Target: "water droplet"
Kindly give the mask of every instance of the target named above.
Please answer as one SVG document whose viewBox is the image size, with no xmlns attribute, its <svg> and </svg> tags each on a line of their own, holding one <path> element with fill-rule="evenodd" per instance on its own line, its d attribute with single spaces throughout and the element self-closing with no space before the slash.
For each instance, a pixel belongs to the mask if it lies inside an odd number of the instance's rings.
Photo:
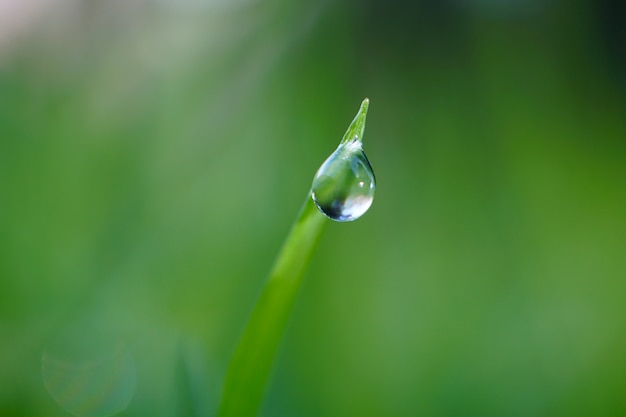
<svg viewBox="0 0 626 417">
<path fill-rule="evenodd" d="M 326 160 L 318 170 L 313 180 L 312 189 L 312 197 L 318 209 L 325 215 L 335 221 L 343 222 L 356 220 L 368 210 L 373 201 L 375 189 L 375 177 L 371 166 L 362 148 L 362 139 L 369 100 L 365 98 L 359 111 L 349 127 L 339 146 Z"/>
</svg>

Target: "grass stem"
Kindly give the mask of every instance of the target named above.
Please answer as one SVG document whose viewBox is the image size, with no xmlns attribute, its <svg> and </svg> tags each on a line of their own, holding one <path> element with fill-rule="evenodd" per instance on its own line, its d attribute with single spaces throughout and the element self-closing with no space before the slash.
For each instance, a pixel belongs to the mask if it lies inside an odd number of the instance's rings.
<svg viewBox="0 0 626 417">
<path fill-rule="evenodd" d="M 267 282 L 245 329 L 229 365 L 224 383 L 222 400 L 218 413 L 218 417 L 251 417 L 257 414 L 264 396 L 266 383 L 270 375 L 275 357 L 305 272 L 319 240 L 327 220 L 316 208 L 309 193 L 297 219 L 285 241 L 277 257 Z"/>
</svg>

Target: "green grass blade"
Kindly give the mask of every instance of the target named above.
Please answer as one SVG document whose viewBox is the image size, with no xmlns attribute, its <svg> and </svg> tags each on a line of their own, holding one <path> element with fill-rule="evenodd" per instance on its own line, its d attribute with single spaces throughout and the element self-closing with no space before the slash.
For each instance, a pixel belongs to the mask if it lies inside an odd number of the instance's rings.
<svg viewBox="0 0 626 417">
<path fill-rule="evenodd" d="M 343 144 L 356 139 L 362 141 L 364 133 L 365 126 L 367 113 L 369 105 L 369 99 L 365 98 L 362 102 L 360 108 L 355 117 L 349 126 L 342 139 L 340 143 Z"/>
<path fill-rule="evenodd" d="M 261 405 L 265 391 L 266 382 L 270 374 L 275 356 L 303 277 L 327 220 L 316 208 L 309 193 L 307 199 L 276 260 L 267 283 L 250 318 L 228 368 L 224 384 L 222 401 L 218 413 L 218 417 L 250 417 L 256 415 Z"/>
<path fill-rule="evenodd" d="M 318 210 L 309 193 L 297 219 L 277 257 L 269 278 L 245 329 L 229 365 L 224 383 L 222 400 L 217 417 L 254 417 L 260 408 L 265 391 L 265 386 L 271 372 L 273 362 L 304 275 L 327 220 Z M 369 101 L 366 97 L 342 140 L 342 144 L 352 140 L 362 140 Z"/>
</svg>

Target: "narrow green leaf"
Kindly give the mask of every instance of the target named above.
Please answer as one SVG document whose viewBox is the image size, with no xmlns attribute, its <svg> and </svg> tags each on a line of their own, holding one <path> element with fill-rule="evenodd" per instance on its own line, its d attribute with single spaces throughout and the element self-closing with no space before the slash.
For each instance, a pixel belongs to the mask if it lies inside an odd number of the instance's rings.
<svg viewBox="0 0 626 417">
<path fill-rule="evenodd" d="M 251 316 L 233 356 L 224 382 L 222 402 L 218 413 L 219 417 L 244 417 L 256 415 L 263 399 L 266 381 L 270 374 L 274 358 L 279 345 L 303 276 L 313 254 L 327 220 L 318 210 L 313 203 L 309 193 L 306 201 L 277 258 L 267 283 Z"/>
<path fill-rule="evenodd" d="M 309 191 L 300 213 L 276 259 L 268 280 L 233 355 L 224 381 L 222 401 L 218 413 L 218 417 L 255 417 L 260 407 L 265 391 L 265 386 L 271 372 L 272 366 L 303 277 L 326 223 L 327 219 L 317 208 Z M 351 141 L 360 142 L 363 136 L 369 100 L 366 98 L 342 139 L 341 144 Z M 353 164 L 342 163 L 339 168 L 348 170 L 350 178 L 356 177 Z M 371 168 L 360 147 L 351 149 L 353 153 L 357 151 L 363 154 L 361 165 Z M 373 173 L 367 196 L 371 197 L 365 209 L 369 208 L 373 194 Z M 339 171 L 331 175 L 345 175 Z M 360 188 L 365 183 L 361 178 Z M 361 202 L 363 198 L 353 199 Z M 333 184 L 338 182 L 335 177 Z M 328 160 L 322 166 L 328 164 Z"/>
<path fill-rule="evenodd" d="M 360 108 L 343 137 L 340 143 L 344 144 L 350 141 L 357 140 L 361 142 L 363 138 L 366 120 L 367 113 L 369 105 L 369 99 L 365 98 L 362 102 Z"/>
</svg>

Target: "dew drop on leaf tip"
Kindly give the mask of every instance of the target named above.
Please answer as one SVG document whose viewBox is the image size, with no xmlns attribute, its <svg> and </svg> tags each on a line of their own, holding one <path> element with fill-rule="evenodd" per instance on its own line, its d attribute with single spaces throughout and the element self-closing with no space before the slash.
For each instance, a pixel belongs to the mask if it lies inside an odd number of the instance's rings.
<svg viewBox="0 0 626 417">
<path fill-rule="evenodd" d="M 371 166 L 362 148 L 362 142 L 369 99 L 365 99 L 362 104 L 356 116 L 350 125 L 337 149 L 330 155 L 320 167 L 314 177 L 311 192 L 314 203 L 323 214 L 332 220 L 340 222 L 352 221 L 358 219 L 369 209 L 373 202 L 375 189 L 375 177 Z"/>
</svg>

